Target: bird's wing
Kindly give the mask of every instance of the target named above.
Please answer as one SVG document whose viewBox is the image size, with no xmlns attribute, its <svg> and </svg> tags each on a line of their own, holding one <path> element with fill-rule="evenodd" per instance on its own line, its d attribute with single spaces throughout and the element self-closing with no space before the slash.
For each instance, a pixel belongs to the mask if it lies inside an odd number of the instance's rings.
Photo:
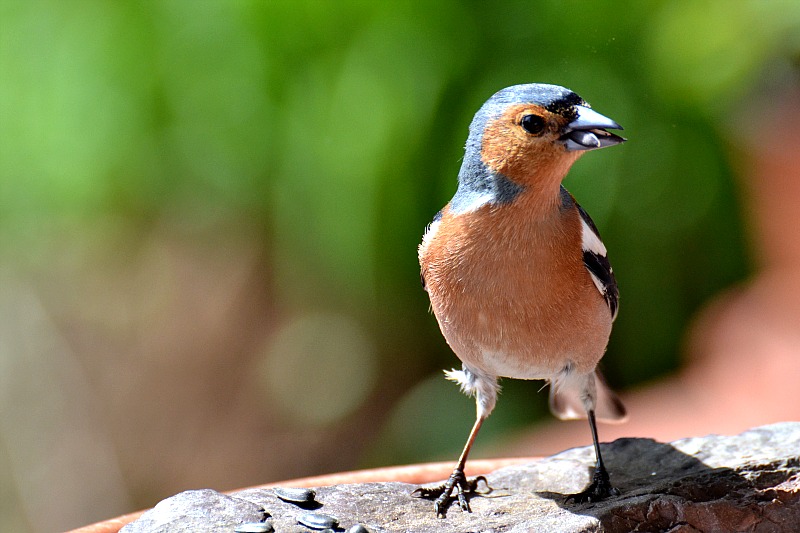
<svg viewBox="0 0 800 533">
<path fill-rule="evenodd" d="M 588 214 L 576 201 L 576 207 L 580 213 L 582 225 L 582 241 L 583 261 L 595 285 L 605 300 L 611 312 L 612 320 L 616 318 L 618 310 L 619 296 L 618 288 L 611 265 L 607 257 L 607 250 L 594 223 Z"/>
</svg>

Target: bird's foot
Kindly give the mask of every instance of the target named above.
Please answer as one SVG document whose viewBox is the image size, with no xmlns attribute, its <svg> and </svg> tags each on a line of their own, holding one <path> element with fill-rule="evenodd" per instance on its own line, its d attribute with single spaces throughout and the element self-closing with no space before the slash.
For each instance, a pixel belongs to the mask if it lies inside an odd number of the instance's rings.
<svg viewBox="0 0 800 533">
<path fill-rule="evenodd" d="M 568 503 L 572 501 L 579 504 L 597 502 L 612 496 L 618 496 L 621 492 L 611 485 L 608 473 L 605 469 L 597 469 L 594 474 L 592 483 L 584 490 L 578 493 L 569 495 L 564 502 Z"/>
<path fill-rule="evenodd" d="M 418 488 L 411 493 L 412 497 L 431 499 L 436 498 L 434 505 L 434 511 L 439 518 L 444 518 L 446 513 L 447 508 L 452 499 L 452 493 L 456 489 L 456 496 L 462 511 L 471 512 L 468 500 L 468 496 L 478 493 L 478 486 L 481 481 L 487 486 L 487 492 L 492 490 L 484 476 L 478 476 L 471 480 L 467 479 L 462 469 L 456 468 L 453 472 L 445 484 L 437 487 L 426 488 L 422 487 Z"/>
</svg>

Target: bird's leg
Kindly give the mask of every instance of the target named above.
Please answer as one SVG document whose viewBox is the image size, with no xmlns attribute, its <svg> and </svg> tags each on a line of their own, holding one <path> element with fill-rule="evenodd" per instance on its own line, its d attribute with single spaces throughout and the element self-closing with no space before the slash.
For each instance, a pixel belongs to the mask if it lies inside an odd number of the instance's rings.
<svg viewBox="0 0 800 533">
<path fill-rule="evenodd" d="M 471 512 L 467 496 L 476 493 L 478 484 L 482 481 L 488 486 L 485 476 L 479 476 L 469 481 L 465 475 L 464 470 L 468 455 L 485 417 L 478 416 L 455 468 L 445 484 L 438 487 L 426 488 L 421 487 L 412 492 L 412 497 L 431 498 L 435 497 L 434 508 L 437 517 L 444 518 L 449 503 L 452 499 L 452 494 L 455 489 L 461 511 Z"/>
<path fill-rule="evenodd" d="M 611 496 L 616 496 L 620 494 L 619 490 L 615 488 L 611 485 L 609 475 L 604 465 L 600 451 L 594 410 L 588 410 L 588 417 L 597 461 L 592 481 L 588 487 L 581 492 L 568 496 L 566 500 L 568 502 L 571 500 L 577 503 L 592 502 L 596 502 Z"/>
</svg>

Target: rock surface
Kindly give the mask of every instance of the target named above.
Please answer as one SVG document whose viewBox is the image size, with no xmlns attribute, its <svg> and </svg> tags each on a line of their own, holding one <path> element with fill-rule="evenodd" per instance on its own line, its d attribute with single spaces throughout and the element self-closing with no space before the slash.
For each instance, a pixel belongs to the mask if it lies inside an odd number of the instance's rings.
<svg viewBox="0 0 800 533">
<path fill-rule="evenodd" d="M 232 533 L 241 523 L 271 520 L 277 533 L 307 531 L 296 519 L 312 510 L 338 518 L 340 533 L 360 522 L 374 532 L 600 532 L 659 531 L 673 533 L 715 532 L 800 532 L 800 423 L 783 423 L 754 429 L 733 437 L 713 436 L 687 439 L 665 444 L 646 439 L 621 439 L 603 446 L 603 455 L 613 483 L 622 495 L 599 503 L 565 504 L 565 495 L 580 491 L 589 481 L 594 458 L 591 447 L 573 449 L 532 463 L 503 468 L 487 476 L 492 493 L 471 497 L 472 513 L 462 513 L 456 504 L 450 507 L 444 520 L 434 517 L 432 502 L 409 497 L 415 487 L 404 483 L 369 483 L 316 488 L 316 501 L 303 507 L 278 499 L 271 488 L 247 489 L 227 496 L 211 490 L 189 491 L 165 500 L 123 529 L 123 533 L 203 531 Z"/>
</svg>

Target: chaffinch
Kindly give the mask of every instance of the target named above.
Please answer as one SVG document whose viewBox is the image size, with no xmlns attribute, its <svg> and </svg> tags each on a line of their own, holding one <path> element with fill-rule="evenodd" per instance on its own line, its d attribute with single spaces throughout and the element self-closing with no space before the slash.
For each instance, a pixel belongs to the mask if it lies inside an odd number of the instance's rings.
<svg viewBox="0 0 800 533">
<path fill-rule="evenodd" d="M 593 482 L 582 492 L 568 497 L 578 502 L 597 500 L 619 492 L 611 486 L 599 449 L 595 419 L 618 422 L 626 417 L 624 405 L 604 382 L 596 367 L 604 353 L 618 308 L 618 289 L 605 247 L 592 220 L 561 183 L 572 165 L 586 151 L 616 145 L 626 140 L 606 130 L 623 128 L 616 122 L 592 110 L 578 94 L 557 85 L 529 84 L 508 87 L 496 93 L 481 107 L 471 123 L 456 194 L 428 226 L 419 249 L 422 282 L 443 335 L 464 366 L 461 370 L 446 371 L 447 378 L 460 384 L 462 391 L 477 398 L 477 418 L 452 475 L 442 487 L 417 489 L 412 495 L 434 499 L 436 516 L 443 517 L 455 489 L 461 510 L 470 511 L 467 496 L 475 492 L 480 478 L 470 481 L 465 478 L 464 465 L 479 429 L 495 406 L 499 389 L 498 378 L 543 379 L 550 383 L 550 408 L 561 419 L 588 418 L 597 459 Z"/>
</svg>

